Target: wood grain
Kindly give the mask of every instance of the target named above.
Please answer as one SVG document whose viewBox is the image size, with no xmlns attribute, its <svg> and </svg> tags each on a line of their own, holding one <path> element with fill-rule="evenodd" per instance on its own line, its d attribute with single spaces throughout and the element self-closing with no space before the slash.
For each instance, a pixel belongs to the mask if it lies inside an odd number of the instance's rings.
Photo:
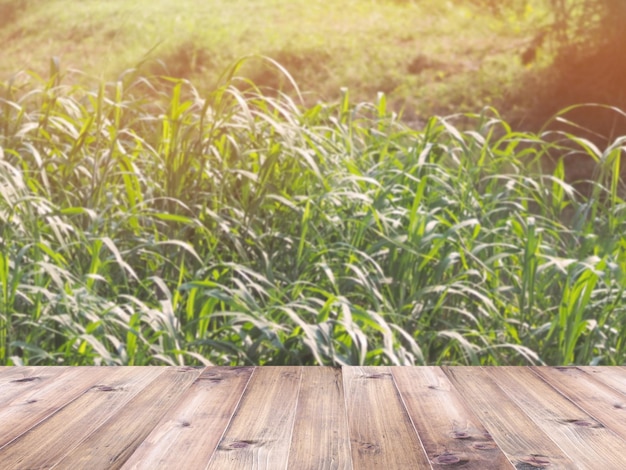
<svg viewBox="0 0 626 470">
<path fill-rule="evenodd" d="M 344 386 L 351 442 L 353 464 L 356 469 L 390 469 L 401 468 L 412 469 L 431 468 L 430 464 L 397 390 L 390 369 L 386 367 L 351 367 L 343 369 Z"/>
<path fill-rule="evenodd" d="M 623 394 L 626 395 L 626 367 L 609 367 L 605 366 L 603 367 L 584 367 L 583 370 L 587 373 L 591 375 L 597 380 L 602 382 Z"/>
<path fill-rule="evenodd" d="M 13 400 L 0 409 L 0 448 L 4 447 L 13 440 L 64 408 L 68 404 L 86 392 L 91 387 L 109 374 L 108 369 L 97 367 L 83 368 L 60 368 L 58 376 L 45 367 L 39 372 L 25 377 L 37 379 L 26 382 L 13 382 L 1 387 L 16 393 L 15 387 L 19 388 L 25 386 L 23 393 L 15 396 Z"/>
<path fill-rule="evenodd" d="M 265 469 L 274 470 L 286 468 L 295 416 L 302 371 L 302 367 L 260 367 L 256 368 L 234 417 L 219 444 L 207 468 L 219 470 L 228 469 Z"/>
<path fill-rule="evenodd" d="M 474 413 L 465 405 L 459 393 L 439 367 L 391 367 L 392 373 L 401 396 L 433 467 L 456 465 L 466 469 L 483 470 L 487 468 L 508 469 L 514 467 L 491 437 Z"/>
<path fill-rule="evenodd" d="M 309 367 L 303 376 L 301 385 L 289 458 L 288 468 L 306 470 L 320 469 L 337 470 L 347 470 L 352 468 L 349 436 L 341 369 L 328 367 Z"/>
<path fill-rule="evenodd" d="M 626 452 L 626 442 L 578 407 L 541 379 L 528 368 L 522 367 L 498 367 L 496 372 L 493 367 L 487 372 L 516 404 L 533 420 L 537 429 L 543 431 L 557 441 L 559 446 L 574 462 L 576 468 L 585 469 L 624 468 Z"/>
<path fill-rule="evenodd" d="M 537 468 L 623 470 L 626 466 L 626 367 L 357 367 L 252 367 L 162 368 L 138 367 L 16 367 L 0 369 L 0 396 L 6 399 L 0 406 L 0 469 L 155 469 L 227 469 L 250 468 L 285 469 L 433 469 L 444 468 L 533 470 Z"/>
<path fill-rule="evenodd" d="M 157 423 L 173 404 L 178 401 L 192 383 L 200 375 L 201 369 L 172 367 L 167 369 L 123 406 L 120 410 L 72 450 L 57 464 L 55 468 L 72 470 L 79 468 L 105 468 L 109 470 L 118 469 L 130 456 L 153 429 Z"/>
<path fill-rule="evenodd" d="M 159 468 L 168 469 L 205 469 L 233 415 L 253 372 L 253 367 L 207 367 L 177 403 L 156 426 L 122 468 L 125 470 L 136 469 L 150 470 Z"/>
<path fill-rule="evenodd" d="M 52 466 L 118 411 L 131 399 L 164 371 L 163 368 L 148 367 L 116 368 L 92 368 L 106 371 L 106 380 L 93 387 L 88 385 L 92 383 L 92 373 L 96 373 L 100 377 L 101 372 L 97 370 L 90 371 L 79 369 L 83 374 L 82 387 L 86 387 L 85 391 L 77 398 L 12 442 L 0 449 L 0 460 L 3 470 L 32 468 L 46 468 Z"/>
<path fill-rule="evenodd" d="M 574 462 L 563 452 L 547 433 L 537 428 L 536 423 L 515 403 L 508 396 L 493 380 L 485 368 L 473 367 L 444 367 L 444 371 L 461 395 L 467 404 L 479 418 L 490 434 L 516 468 L 531 468 L 570 469 L 575 468 Z M 528 385 L 533 386 L 531 381 Z"/>
<path fill-rule="evenodd" d="M 605 384 L 596 380 L 590 375 L 575 367 L 560 367 L 556 368 L 540 367 L 534 367 L 530 369 L 544 379 L 547 383 L 569 399 L 580 408 L 624 439 L 626 439 L 626 396 Z"/>
<path fill-rule="evenodd" d="M 37 390 L 54 381 L 58 380 L 59 376 L 71 369 L 68 367 L 51 367 L 6 367 L 4 371 L 0 374 L 0 409 L 4 406 L 19 397 L 25 399 L 28 393 L 33 390 Z"/>
</svg>

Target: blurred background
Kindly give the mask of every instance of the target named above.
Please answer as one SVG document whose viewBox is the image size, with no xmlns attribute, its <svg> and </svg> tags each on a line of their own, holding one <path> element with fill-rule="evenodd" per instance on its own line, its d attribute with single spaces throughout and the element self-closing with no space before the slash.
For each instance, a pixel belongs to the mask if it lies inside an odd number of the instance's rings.
<svg viewBox="0 0 626 470">
<path fill-rule="evenodd" d="M 480 111 L 485 106 L 494 106 L 515 128 L 538 131 L 554 113 L 572 104 L 593 103 L 625 108 L 624 60 L 626 0 L 467 0 L 463 1 L 417 0 L 293 0 L 288 2 L 271 0 L 140 0 L 136 1 L 0 0 L 0 40 L 4 46 L 0 61 L 0 79 L 8 80 L 21 70 L 33 70 L 45 76 L 50 57 L 57 56 L 69 80 L 101 78 L 113 80 L 134 67 L 144 73 L 191 79 L 199 89 L 212 89 L 230 63 L 244 56 L 258 54 L 274 58 L 293 76 L 309 102 L 337 100 L 343 87 L 348 88 L 353 101 L 374 101 L 378 92 L 386 93 L 390 105 L 405 121 L 419 125 L 430 115 Z M 601 145 L 626 131 L 622 114 L 599 106 L 571 111 L 567 116 L 588 130 L 586 136 Z M 263 88 L 290 90 L 285 76 L 262 60 L 249 60 L 241 72 Z"/>
</svg>

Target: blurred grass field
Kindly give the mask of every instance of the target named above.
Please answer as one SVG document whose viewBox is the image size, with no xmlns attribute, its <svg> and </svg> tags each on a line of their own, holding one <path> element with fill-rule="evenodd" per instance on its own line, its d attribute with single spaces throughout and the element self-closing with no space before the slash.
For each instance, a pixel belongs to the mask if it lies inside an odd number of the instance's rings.
<svg viewBox="0 0 626 470">
<path fill-rule="evenodd" d="M 540 53 L 532 64 L 523 65 L 520 58 L 538 28 L 551 19 L 543 1 L 532 2 L 524 11 L 511 10 L 498 17 L 467 2 L 452 1 L 342 0 L 331 2 L 317 0 L 271 1 L 238 0 L 180 1 L 165 0 L 141 1 L 2 0 L 0 39 L 3 44 L 0 75 L 5 80 L 19 70 L 33 70 L 46 74 L 49 57 L 58 56 L 64 70 L 77 69 L 91 76 L 110 80 L 140 63 L 146 72 L 188 78 L 202 90 L 213 88 L 222 71 L 235 60 L 248 55 L 263 55 L 273 58 L 287 68 L 305 92 L 309 103 L 337 100 L 343 87 L 349 88 L 354 101 L 373 100 L 379 91 L 387 94 L 391 108 L 402 113 L 407 121 L 423 121 L 430 115 L 478 110 L 487 105 L 505 105 L 507 118 L 521 112 L 520 93 L 528 70 L 544 67 L 550 60 L 548 52 Z M 250 62 L 244 72 L 258 84 L 275 88 L 284 85 L 280 74 L 266 67 L 263 61 Z"/>
</svg>

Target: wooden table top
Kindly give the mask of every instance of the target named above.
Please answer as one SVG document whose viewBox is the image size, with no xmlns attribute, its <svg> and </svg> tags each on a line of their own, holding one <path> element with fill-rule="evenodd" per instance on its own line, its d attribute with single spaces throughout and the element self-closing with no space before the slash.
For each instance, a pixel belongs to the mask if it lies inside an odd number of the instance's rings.
<svg viewBox="0 0 626 470">
<path fill-rule="evenodd" d="M 0 367 L 0 469 L 69 469 L 240 469 L 428 469 L 432 468 L 495 469 L 626 469 L 626 367 L 342 367 L 204 367 Z"/>
</svg>

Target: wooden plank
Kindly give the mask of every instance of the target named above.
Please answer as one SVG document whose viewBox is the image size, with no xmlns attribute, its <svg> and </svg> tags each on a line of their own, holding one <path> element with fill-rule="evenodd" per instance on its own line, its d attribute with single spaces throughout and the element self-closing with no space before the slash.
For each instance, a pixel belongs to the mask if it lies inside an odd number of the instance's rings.
<svg viewBox="0 0 626 470">
<path fill-rule="evenodd" d="M 487 373 L 524 412 L 536 423 L 536 427 L 551 436 L 565 453 L 574 461 L 575 467 L 583 469 L 624 468 L 626 452 L 626 442 L 583 411 L 542 380 L 527 367 L 499 367 L 487 369 Z"/>
<path fill-rule="evenodd" d="M 31 468 L 46 468 L 52 466 L 122 408 L 131 399 L 157 377 L 164 372 L 165 368 L 149 367 L 140 367 L 118 368 L 104 368 L 107 372 L 107 380 L 90 388 L 79 397 L 17 439 L 0 449 L 0 460 L 3 470 Z M 90 381 L 88 371 L 80 369 L 89 383 Z"/>
<path fill-rule="evenodd" d="M 351 441 L 352 458 L 354 467 L 358 469 L 396 469 L 431 468 L 431 466 L 394 383 L 393 377 L 388 367 L 344 367 L 343 371 L 345 395 Z"/>
<path fill-rule="evenodd" d="M 0 408 L 7 405 L 12 401 L 19 397 L 25 398 L 27 393 L 35 389 L 38 389 L 54 380 L 63 373 L 68 371 L 70 367 L 54 366 L 47 367 L 6 367 L 4 371 L 0 374 Z"/>
<path fill-rule="evenodd" d="M 0 385 L 3 385 L 17 378 L 29 377 L 33 375 L 37 375 L 43 369 L 53 369 L 58 368 L 65 369 L 68 367 L 58 366 L 23 366 L 19 367 L 15 366 L 0 366 Z"/>
<path fill-rule="evenodd" d="M 156 468 L 173 469 L 177 468 L 184 469 L 205 468 L 211 457 L 232 417 L 248 383 L 253 371 L 253 367 L 207 367 L 179 401 L 156 426 L 124 465 L 123 470 L 136 469 L 152 470 Z"/>
<path fill-rule="evenodd" d="M 575 468 L 574 463 L 544 431 L 538 430 L 536 425 L 504 392 L 491 378 L 485 369 L 476 367 L 442 367 L 444 371 L 469 407 L 480 419 L 486 429 L 516 468 L 533 468 L 568 469 Z"/>
<path fill-rule="evenodd" d="M 293 427 L 302 372 L 302 367 L 260 367 L 256 368 L 240 404 L 231 422 L 219 444 L 207 468 L 220 470 L 227 469 L 266 469 L 274 470 L 286 467 Z"/>
<path fill-rule="evenodd" d="M 352 468 L 351 455 L 343 386 L 342 372 L 340 368 L 324 367 L 307 367 L 304 372 L 301 385 L 289 459 L 288 468 L 305 470 L 322 469 L 347 470 Z"/>
<path fill-rule="evenodd" d="M 202 369 L 186 368 L 168 368 L 132 399 L 121 409 L 94 432 L 66 455 L 57 465 L 58 469 L 97 468 L 111 470 L 120 468 L 123 464 L 153 429 L 161 418 L 186 391 L 194 380 L 200 375 Z"/>
<path fill-rule="evenodd" d="M 626 439 L 626 396 L 601 382 L 595 380 L 591 375 L 576 367 L 532 367 L 531 370 L 540 376 L 550 385 L 573 402 L 580 408 L 624 439 Z"/>
<path fill-rule="evenodd" d="M 597 380 L 602 382 L 623 394 L 626 394 L 626 367 L 608 367 L 610 366 L 592 367 L 590 366 L 582 368 L 585 372 L 593 376 Z"/>
<path fill-rule="evenodd" d="M 435 466 L 446 465 L 461 466 L 465 469 L 483 470 L 487 468 L 501 469 L 514 468 L 512 464 L 498 447 L 474 413 L 468 409 L 457 391 L 442 370 L 438 367 L 391 367 L 392 373 L 401 396 L 431 463 Z"/>
<path fill-rule="evenodd" d="M 79 367 L 75 368 L 59 368 L 60 374 L 56 377 L 45 368 L 39 368 L 26 378 L 37 377 L 39 379 L 23 383 L 19 382 L 6 385 L 7 389 L 19 393 L 19 386 L 31 384 L 22 394 L 14 393 L 13 399 L 0 409 L 0 448 L 5 446 L 19 436 L 54 414 L 87 391 L 92 386 L 109 374 L 108 369 L 101 367 Z M 14 389 L 10 385 L 18 385 L 18 390 Z M 48 374 L 52 374 L 48 379 Z"/>
</svg>

